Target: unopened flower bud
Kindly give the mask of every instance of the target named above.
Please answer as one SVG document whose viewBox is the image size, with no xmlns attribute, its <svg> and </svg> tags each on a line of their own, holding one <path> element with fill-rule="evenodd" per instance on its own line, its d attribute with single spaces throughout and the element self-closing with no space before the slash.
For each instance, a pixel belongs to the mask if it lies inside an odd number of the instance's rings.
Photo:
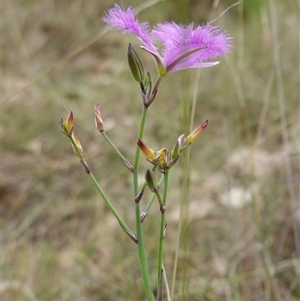
<svg viewBox="0 0 300 301">
<path fill-rule="evenodd" d="M 70 136 L 72 134 L 73 128 L 73 122 L 74 120 L 72 110 L 65 121 L 62 117 L 60 121 L 60 126 L 62 131 L 65 135 Z"/>
<path fill-rule="evenodd" d="M 141 61 L 137 53 L 134 49 L 130 43 L 129 43 L 127 55 L 129 66 L 132 74 L 135 80 L 140 83 L 143 83 L 144 77 L 144 69 Z"/>
<path fill-rule="evenodd" d="M 97 129 L 99 132 L 103 132 L 104 131 L 104 127 L 103 124 L 104 124 L 102 119 L 99 107 L 99 103 L 98 102 L 95 106 L 94 111 L 94 115 L 95 125 Z"/>
<path fill-rule="evenodd" d="M 208 124 L 208 120 L 207 120 L 201 124 L 189 134 L 186 138 L 186 139 L 190 144 L 196 141 L 197 139 L 203 131 L 204 131 Z"/>
<path fill-rule="evenodd" d="M 151 170 L 147 169 L 145 176 L 145 180 L 149 188 L 152 192 L 156 192 L 157 190 L 157 179 L 155 175 Z"/>
<path fill-rule="evenodd" d="M 180 144 L 178 140 L 177 139 L 176 143 L 173 148 L 171 152 L 171 159 L 174 159 L 178 157 L 180 152 Z"/>
<path fill-rule="evenodd" d="M 149 160 L 153 160 L 155 158 L 155 154 L 153 150 L 145 144 L 142 140 L 138 139 L 137 144 L 138 146 L 144 154 L 147 159 Z"/>
<path fill-rule="evenodd" d="M 80 152 L 81 155 L 84 156 L 83 149 L 79 140 L 77 136 L 73 133 L 72 132 L 71 138 L 74 143 L 76 146 L 77 147 L 75 148 L 72 142 L 72 147 L 75 154 L 80 158 L 80 157 L 77 151 L 77 150 Z M 78 149 L 76 150 L 76 149 L 77 148 Z"/>
</svg>

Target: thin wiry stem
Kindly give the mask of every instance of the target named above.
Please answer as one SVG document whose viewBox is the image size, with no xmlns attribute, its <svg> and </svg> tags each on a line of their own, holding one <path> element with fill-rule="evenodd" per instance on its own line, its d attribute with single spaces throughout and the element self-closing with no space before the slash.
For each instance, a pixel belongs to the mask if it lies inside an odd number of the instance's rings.
<svg viewBox="0 0 300 301">
<path fill-rule="evenodd" d="M 136 200 L 135 205 L 136 229 L 138 241 L 138 251 L 141 270 L 145 288 L 146 294 L 148 301 L 155 301 L 151 286 L 151 282 L 146 258 L 144 242 L 142 228 L 142 224 L 140 216 L 140 202 Z M 138 183 L 138 170 L 140 153 L 140 149 L 137 145 L 136 149 L 134 166 L 133 177 L 133 186 L 134 198 L 138 195 L 139 190 Z M 139 131 L 138 138 L 142 139 L 144 131 L 145 124 L 147 111 L 147 109 L 144 105 L 141 118 Z"/>
<path fill-rule="evenodd" d="M 104 138 L 107 142 L 113 149 L 117 154 L 123 162 L 127 160 L 115 145 L 111 140 L 105 131 L 102 131 L 101 133 Z"/>
<path fill-rule="evenodd" d="M 158 248 L 158 254 L 157 263 L 158 261 L 157 268 L 157 286 L 159 289 L 162 285 L 162 274 L 161 272 L 163 268 L 163 250 L 164 242 L 165 222 L 165 212 L 161 210 L 160 230 Z M 169 170 L 165 170 L 164 181 L 164 187 L 163 196 L 162 200 L 163 210 L 165 210 L 167 197 L 168 182 L 169 174 Z M 160 195 L 157 191 L 157 198 L 160 198 Z M 159 294 L 162 294 L 162 291 L 159 291 Z"/>
<path fill-rule="evenodd" d="M 76 153 L 79 158 L 85 169 L 85 170 L 91 179 L 94 185 L 101 196 L 105 203 L 108 207 L 119 223 L 121 227 L 129 236 L 134 242 L 137 242 L 137 238 L 135 234 L 127 225 L 118 213 L 117 211 L 105 193 L 88 166 L 88 165 L 83 155 L 79 149 L 78 146 L 71 136 L 69 136 L 71 142 Z"/>
</svg>

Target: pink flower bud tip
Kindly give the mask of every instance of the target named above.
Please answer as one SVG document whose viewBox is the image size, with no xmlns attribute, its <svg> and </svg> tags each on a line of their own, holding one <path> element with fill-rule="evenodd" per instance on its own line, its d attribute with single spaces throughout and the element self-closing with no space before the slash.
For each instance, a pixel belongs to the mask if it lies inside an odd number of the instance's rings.
<svg viewBox="0 0 300 301">
<path fill-rule="evenodd" d="M 74 120 L 73 116 L 73 112 L 71 111 L 65 123 L 65 128 L 68 133 L 70 133 L 72 131 L 73 127 L 73 120 Z"/>
<path fill-rule="evenodd" d="M 60 121 L 60 126 L 62 131 L 65 135 L 70 136 L 72 134 L 73 128 L 73 122 L 74 120 L 72 110 L 65 121 L 62 117 Z"/>
<path fill-rule="evenodd" d="M 201 124 L 189 134 L 186 138 L 189 143 L 192 143 L 196 141 L 197 139 L 205 129 L 206 128 L 208 124 L 208 120 L 207 120 Z"/>
<path fill-rule="evenodd" d="M 142 141 L 143 140 L 138 139 L 137 144 L 138 146 L 144 154 L 147 159 L 149 160 L 153 160 L 155 158 L 155 154 L 153 150 L 149 147 L 148 148 L 147 144 Z"/>
</svg>

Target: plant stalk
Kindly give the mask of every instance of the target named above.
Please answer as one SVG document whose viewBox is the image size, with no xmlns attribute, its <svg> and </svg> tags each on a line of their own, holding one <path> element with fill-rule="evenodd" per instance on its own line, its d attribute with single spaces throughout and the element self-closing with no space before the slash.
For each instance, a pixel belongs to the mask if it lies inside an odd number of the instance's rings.
<svg viewBox="0 0 300 301">
<path fill-rule="evenodd" d="M 164 243 L 165 223 L 165 212 L 161 210 L 160 228 L 159 241 L 158 247 L 157 268 L 157 286 L 158 288 L 162 288 L 162 279 L 163 259 L 163 249 Z M 169 170 L 166 170 L 164 176 L 164 186 L 162 203 L 165 211 L 167 197 L 167 193 L 169 174 Z M 161 198 L 158 192 L 157 194 L 157 198 Z M 162 294 L 161 290 L 158 294 Z"/>
<path fill-rule="evenodd" d="M 78 157 L 79 157 L 80 161 L 83 165 L 86 171 L 90 177 L 97 190 L 108 207 L 119 223 L 122 228 L 130 237 L 133 241 L 137 242 L 137 238 L 135 233 L 130 229 L 118 213 L 117 211 L 103 190 L 93 174 L 88 166 L 88 165 L 84 157 L 78 148 L 77 144 L 74 141 L 72 137 L 69 137 Z"/>
<path fill-rule="evenodd" d="M 150 277 L 147 263 L 144 244 L 142 228 L 142 223 L 140 217 L 140 202 L 136 200 L 135 205 L 136 229 L 138 241 L 137 247 L 138 245 L 138 251 L 139 259 L 143 280 L 147 298 L 148 301 L 155 301 L 154 296 L 152 290 Z M 134 166 L 133 177 L 133 185 L 134 199 L 138 194 L 139 190 L 138 183 L 138 170 L 140 151 L 139 147 L 137 145 L 136 149 Z M 139 131 L 138 138 L 142 140 L 146 119 L 147 109 L 144 105 L 141 118 Z"/>
</svg>

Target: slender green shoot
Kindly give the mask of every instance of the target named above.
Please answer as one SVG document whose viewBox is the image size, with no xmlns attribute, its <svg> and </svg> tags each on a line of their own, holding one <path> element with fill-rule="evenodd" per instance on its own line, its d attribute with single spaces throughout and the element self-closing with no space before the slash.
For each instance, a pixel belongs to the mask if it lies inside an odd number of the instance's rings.
<svg viewBox="0 0 300 301">
<path fill-rule="evenodd" d="M 142 227 L 142 223 L 140 217 L 140 200 L 135 199 L 138 195 L 139 190 L 138 183 L 138 171 L 140 152 L 140 148 L 136 145 L 136 151 L 135 156 L 133 176 L 133 190 L 135 201 L 135 209 L 136 229 L 138 241 L 138 251 L 141 270 L 145 288 L 146 295 L 148 301 L 155 301 L 154 296 L 152 290 L 150 277 L 146 257 L 143 236 Z M 142 139 L 144 131 L 145 124 L 147 112 L 147 107 L 143 106 L 142 116 L 141 117 L 138 138 Z"/>
</svg>

